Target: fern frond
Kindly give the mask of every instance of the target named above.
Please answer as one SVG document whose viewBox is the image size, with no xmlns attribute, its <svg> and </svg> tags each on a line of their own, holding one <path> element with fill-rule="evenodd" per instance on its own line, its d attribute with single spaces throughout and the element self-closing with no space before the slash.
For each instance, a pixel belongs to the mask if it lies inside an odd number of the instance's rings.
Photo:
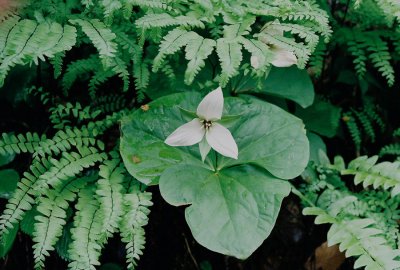
<svg viewBox="0 0 400 270">
<path fill-rule="evenodd" d="M 128 71 L 127 63 L 119 57 L 114 57 L 116 58 L 109 59 L 106 61 L 109 68 L 122 79 L 123 83 L 123 91 L 128 91 L 130 83 L 129 76 L 130 78 L 130 75 Z"/>
<path fill-rule="evenodd" d="M 59 104 L 58 106 L 50 108 L 49 111 L 51 113 L 50 120 L 53 125 L 54 129 L 61 129 L 70 124 L 70 119 L 76 119 L 78 123 L 85 120 L 93 120 L 102 112 L 98 111 L 93 111 L 90 106 L 82 107 L 78 101 L 75 105 L 69 102 L 65 104 Z"/>
<path fill-rule="evenodd" d="M 262 70 L 264 70 L 269 64 L 269 60 L 272 59 L 272 55 L 268 46 L 264 43 L 258 40 L 252 39 L 248 39 L 241 37 L 240 37 L 239 41 L 240 41 L 244 48 L 251 53 L 251 56 L 256 58 L 258 61 L 258 65 L 257 69 Z"/>
<path fill-rule="evenodd" d="M 97 162 L 101 162 L 107 158 L 107 155 L 104 153 L 99 153 L 97 149 L 92 147 L 78 147 L 78 152 L 63 152 L 61 158 L 58 160 L 53 158 L 49 158 L 49 161 L 52 165 L 52 167 L 37 179 L 34 187 L 36 192 L 40 194 L 44 191 L 48 190 L 50 186 L 55 188 L 72 177 L 76 176 L 85 169 L 94 166 Z"/>
<path fill-rule="evenodd" d="M 113 29 L 115 34 L 116 34 L 116 41 L 120 47 L 127 51 L 130 55 L 134 55 L 135 56 L 139 54 L 140 54 L 141 48 L 137 43 L 135 39 L 127 33 L 124 31 L 118 28 L 114 28 L 116 29 Z"/>
<path fill-rule="evenodd" d="M 106 114 L 124 109 L 128 103 L 127 99 L 124 95 L 112 94 L 108 95 L 97 97 L 92 104 L 93 111 L 101 111 L 102 114 Z"/>
<path fill-rule="evenodd" d="M 366 72 L 366 64 L 367 58 L 363 45 L 358 43 L 358 42 L 351 40 L 347 42 L 349 53 L 354 57 L 353 62 L 356 72 L 359 78 L 363 78 Z"/>
<path fill-rule="evenodd" d="M 341 175 L 349 175 L 347 174 L 355 175 L 354 179 L 354 183 L 358 184 L 362 183 L 364 188 L 372 185 L 374 189 L 381 187 L 384 189 L 391 189 L 392 197 L 400 193 L 400 162 L 388 162 L 376 163 L 378 159 L 378 156 L 373 156 L 369 158 L 366 156 L 362 156 L 350 162 L 347 169 L 341 171 Z"/>
<path fill-rule="evenodd" d="M 390 63 L 391 58 L 388 47 L 387 42 L 383 41 L 379 36 L 375 35 L 368 35 L 365 40 L 365 44 L 366 48 L 369 52 L 369 57 L 372 63 L 377 70 L 381 73 L 383 77 L 385 77 L 389 86 L 393 86 L 395 79 L 394 69 Z"/>
<path fill-rule="evenodd" d="M 68 66 L 66 71 L 62 79 L 62 84 L 64 92 L 65 93 L 70 89 L 78 77 L 93 71 L 98 70 L 99 65 L 101 65 L 101 64 L 97 55 L 91 55 L 91 56 L 85 59 L 81 59 L 76 61 L 71 62 Z"/>
<path fill-rule="evenodd" d="M 140 0 L 130 0 L 128 1 L 134 5 L 140 6 L 142 8 L 156 9 L 167 10 L 171 10 L 172 8 L 167 4 L 171 2 L 172 1 L 160 0 L 148 0 L 144 1 Z"/>
<path fill-rule="evenodd" d="M 364 112 L 360 112 L 355 110 L 352 110 L 352 111 L 358 119 L 360 122 L 366 135 L 370 140 L 371 142 L 375 142 L 376 135 L 372 124 L 370 119 Z"/>
<path fill-rule="evenodd" d="M 122 183 L 124 178 L 124 174 L 125 170 L 117 153 L 111 153 L 114 158 L 106 161 L 101 165 L 99 174 L 100 178 L 97 183 L 97 189 L 96 191 L 97 197 L 100 203 L 100 213 L 104 221 L 102 229 L 102 234 L 105 239 L 111 236 L 114 232 L 118 231 L 119 223 L 123 214 L 122 204 L 123 205 Z"/>
<path fill-rule="evenodd" d="M 358 152 L 360 151 L 362 139 L 361 138 L 361 131 L 357 124 L 357 123 L 353 115 L 348 113 L 343 116 L 342 119 L 347 127 L 357 151 Z"/>
<path fill-rule="evenodd" d="M 40 142 L 33 155 L 35 158 L 39 155 L 43 156 L 48 155 L 57 155 L 63 152 L 71 150 L 73 145 L 78 148 L 84 146 L 88 147 L 95 146 L 102 150 L 104 149 L 104 143 L 95 137 L 98 135 L 96 130 L 91 129 L 86 126 L 84 126 L 80 128 L 66 128 L 65 130 L 61 130 L 56 133 L 52 139 L 47 139 Z"/>
<path fill-rule="evenodd" d="M 394 130 L 393 135 L 395 137 L 400 137 L 400 128 L 396 128 L 398 129 Z"/>
<path fill-rule="evenodd" d="M 77 211 L 74 218 L 73 228 L 71 229 L 72 241 L 69 247 L 69 252 L 71 261 L 68 266 L 73 270 L 96 270 L 95 266 L 100 265 L 99 259 L 102 247 L 101 238 L 102 219 L 99 216 L 100 210 L 98 201 L 95 197 L 95 192 L 93 188 L 89 187 L 81 190 L 78 195 L 79 198 L 76 207 Z"/>
<path fill-rule="evenodd" d="M 122 9 L 123 5 L 122 4 L 119 0 L 102 0 L 101 3 L 102 6 L 104 11 L 104 17 L 108 24 L 111 24 L 115 12 L 121 9 Z"/>
<path fill-rule="evenodd" d="M 400 255 L 399 250 L 392 249 L 385 239 L 382 236 L 382 231 L 378 229 L 374 228 L 374 221 L 371 219 L 364 219 L 342 220 L 334 217 L 334 216 L 320 208 L 316 207 L 308 207 L 303 210 L 303 215 L 316 215 L 315 223 L 318 224 L 331 223 L 332 225 L 328 232 L 328 245 L 331 246 L 339 243 L 339 251 L 345 251 L 346 257 L 357 257 L 353 268 L 365 267 L 366 270 L 378 269 L 381 270 L 398 269 L 400 266 L 400 261 L 396 260 L 396 257 Z"/>
<path fill-rule="evenodd" d="M 237 74 L 240 64 L 242 60 L 242 45 L 236 42 L 226 39 L 222 38 L 217 41 L 216 50 L 218 55 L 222 70 L 220 78 L 220 83 L 223 88 L 228 82 L 230 78 Z"/>
<path fill-rule="evenodd" d="M 213 52 L 215 45 L 216 47 L 216 42 L 213 40 L 201 37 L 202 36 L 197 36 L 196 38 L 189 41 L 185 49 L 186 54 L 185 57 L 189 62 L 187 68 L 185 72 L 185 84 L 191 84 L 196 76 L 199 72 L 205 65 L 205 59 Z"/>
<path fill-rule="evenodd" d="M 89 38 L 93 44 L 100 54 L 100 58 L 104 60 L 106 58 L 111 57 L 115 57 L 117 50 L 117 45 L 114 40 L 115 40 L 116 36 L 106 25 L 97 19 L 74 19 L 69 21 L 70 23 L 81 26 L 82 30 Z"/>
<path fill-rule="evenodd" d="M 36 183 L 40 176 L 44 174 L 52 165 L 45 159 L 35 159 L 30 167 L 29 171 L 24 173 L 22 178 L 19 182 L 15 191 L 12 196 L 7 203 L 4 211 L 0 218 L 0 236 L 2 236 L 18 222 L 21 221 L 24 216 L 25 212 L 31 209 L 34 202 L 34 197 L 37 193 L 34 191 L 33 187 Z"/>
<path fill-rule="evenodd" d="M 126 258 L 128 266 L 127 268 L 131 270 L 135 269 L 137 265 L 137 261 L 139 260 L 145 245 L 145 231 L 143 227 L 148 224 L 148 215 L 150 211 L 148 208 L 154 204 L 151 201 L 151 193 L 145 192 L 141 192 L 138 184 L 132 186 L 124 196 L 124 213 L 120 225 L 120 229 L 122 240 L 126 245 Z"/>
<path fill-rule="evenodd" d="M 133 75 L 135 79 L 135 83 L 136 89 L 138 92 L 138 96 L 143 95 L 144 90 L 146 89 L 149 83 L 150 77 L 150 72 L 147 63 L 143 62 L 137 63 L 139 62 L 136 62 L 133 67 Z"/>
<path fill-rule="evenodd" d="M 189 26 L 193 27 L 204 28 L 204 25 L 202 21 L 190 16 L 182 16 L 184 15 L 173 17 L 166 13 L 162 13 L 158 14 L 147 14 L 136 21 L 137 28 L 145 30 L 151 28 L 159 28 L 171 26 Z"/>
<path fill-rule="evenodd" d="M 381 132 L 384 132 L 386 127 L 385 121 L 383 120 L 382 116 L 378 114 L 377 109 L 377 107 L 371 102 L 364 104 L 364 108 L 363 113 L 364 113 L 368 116 L 370 120 L 377 124 L 379 127 Z"/>
<path fill-rule="evenodd" d="M 54 57 L 55 54 L 68 50 L 70 50 L 76 41 L 76 29 L 72 26 L 67 25 L 63 27 L 59 24 L 55 22 L 43 23 L 39 24 L 32 20 L 25 19 L 18 22 L 14 27 L 5 29 L 10 31 L 5 35 L 7 39 L 4 43 L 4 48 L 0 47 L 1 54 L 0 59 L 0 86 L 3 85 L 6 76 L 10 68 L 21 63 L 22 65 L 33 62 L 37 63 L 39 59 L 43 61 L 45 56 L 50 57 Z M 15 21 L 14 16 L 12 19 L 12 25 Z"/>
<path fill-rule="evenodd" d="M 49 92 L 44 90 L 43 87 L 41 87 L 37 88 L 36 86 L 32 86 L 26 90 L 28 95 L 39 96 L 40 98 L 41 103 L 44 105 L 49 104 L 53 104 L 55 99 Z"/>
<path fill-rule="evenodd" d="M 50 58 L 50 62 L 53 66 L 54 72 L 54 78 L 57 79 L 61 74 L 62 73 L 63 59 L 65 56 L 65 52 L 60 52 L 56 54 L 55 54 L 53 58 L 51 60 Z"/>
<path fill-rule="evenodd" d="M 47 139 L 45 135 L 40 136 L 36 133 L 31 133 L 29 132 L 24 135 L 20 134 L 16 135 L 4 133 L 2 134 L 2 138 L 0 141 L 0 155 L 13 154 L 17 154 L 30 152 L 28 153 L 34 153 L 38 147 L 40 143 Z"/>
<path fill-rule="evenodd" d="M 160 45 L 159 52 L 154 59 L 153 66 L 153 72 L 157 72 L 159 68 L 161 68 L 166 56 L 173 54 L 179 50 L 184 46 L 186 46 L 189 41 L 198 37 L 198 34 L 194 32 L 188 32 L 188 31 L 176 28 L 168 33 L 164 38 Z"/>
<path fill-rule="evenodd" d="M 327 13 L 319 8 L 317 5 L 310 4 L 309 2 L 296 2 L 294 5 L 291 1 L 292 9 L 287 9 L 283 8 L 285 13 L 281 16 L 280 16 L 282 20 L 293 21 L 295 22 L 300 21 L 308 21 L 313 23 L 313 27 L 324 36 L 326 42 L 328 42 L 332 32 L 331 28 L 329 26 L 329 17 Z"/>
<path fill-rule="evenodd" d="M 115 75 L 113 71 L 109 69 L 104 70 L 102 69 L 101 69 L 97 71 L 96 70 L 89 82 L 89 86 L 88 90 L 90 98 L 93 100 L 97 99 L 96 98 L 96 92 L 100 85 L 104 83 L 106 81 L 111 77 Z"/>
<path fill-rule="evenodd" d="M 107 115 L 104 119 L 93 122 L 91 122 L 86 126 L 88 130 L 97 136 L 102 134 L 108 129 L 112 126 L 116 124 L 123 116 L 129 114 L 130 110 L 128 109 L 122 109 L 124 110 L 117 111 L 110 115 Z"/>
<path fill-rule="evenodd" d="M 381 156 L 387 155 L 391 155 L 400 156 L 400 143 L 395 143 L 384 146 L 380 151 L 379 154 Z"/>
<path fill-rule="evenodd" d="M 44 268 L 44 260 L 46 256 L 49 256 L 49 251 L 54 250 L 55 245 L 62 234 L 63 227 L 66 223 L 66 218 L 67 216 L 66 211 L 70 202 L 74 201 L 80 189 L 82 189 L 89 181 L 93 181 L 95 177 L 82 177 L 80 178 L 72 178 L 56 188 L 47 190 L 43 197 L 39 198 L 37 209 L 40 214 L 35 217 L 36 221 L 34 225 L 33 241 L 36 243 L 32 246 L 34 250 L 35 268 L 38 269 Z"/>
<path fill-rule="evenodd" d="M 9 35 L 10 37 L 10 33 L 16 31 L 13 29 L 17 26 L 19 19 L 20 21 L 20 17 L 16 16 L 12 16 L 6 20 L 1 22 L 0 27 L 0 59 L 4 58 L 5 52 L 6 51 L 4 51 L 6 47 L 8 42 L 10 42 Z"/>
<path fill-rule="evenodd" d="M 325 43 L 323 42 L 319 42 L 315 49 L 313 53 L 310 57 L 309 64 L 310 68 L 317 79 L 320 76 L 323 70 L 324 66 L 324 59 L 326 54 L 326 50 L 327 48 Z"/>
</svg>

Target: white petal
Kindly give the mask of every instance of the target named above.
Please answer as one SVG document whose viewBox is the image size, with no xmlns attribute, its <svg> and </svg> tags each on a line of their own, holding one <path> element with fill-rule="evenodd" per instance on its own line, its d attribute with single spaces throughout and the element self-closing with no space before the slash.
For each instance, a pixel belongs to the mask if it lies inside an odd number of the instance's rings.
<svg viewBox="0 0 400 270">
<path fill-rule="evenodd" d="M 221 119 L 223 108 L 223 95 L 221 87 L 218 87 L 218 88 L 214 90 L 205 96 L 198 106 L 197 109 L 197 115 L 201 118 L 208 120 L 217 120 Z"/>
<path fill-rule="evenodd" d="M 178 128 L 171 134 L 168 137 L 165 141 L 165 143 L 171 146 L 188 146 L 193 145 L 200 142 L 204 136 L 205 132 L 203 125 L 198 118 L 196 118 L 191 121 L 183 125 Z"/>
<path fill-rule="evenodd" d="M 222 155 L 236 159 L 238 158 L 238 148 L 236 143 L 229 130 L 223 126 L 217 123 L 213 123 L 212 127 L 206 133 L 206 139 L 209 145 L 215 150 Z"/>
<path fill-rule="evenodd" d="M 259 68 L 260 64 L 259 65 L 259 60 L 257 56 L 251 56 L 250 61 L 252 67 L 256 69 Z"/>
<path fill-rule="evenodd" d="M 272 65 L 276 66 L 277 67 L 288 67 L 294 64 L 297 64 L 297 58 L 293 52 L 277 47 L 273 47 L 271 50 L 274 54 L 274 59 L 271 61 Z"/>
<path fill-rule="evenodd" d="M 211 149 L 211 147 L 207 142 L 205 138 L 203 138 L 203 139 L 199 144 L 199 148 L 202 159 L 203 163 L 208 154 Z"/>
</svg>

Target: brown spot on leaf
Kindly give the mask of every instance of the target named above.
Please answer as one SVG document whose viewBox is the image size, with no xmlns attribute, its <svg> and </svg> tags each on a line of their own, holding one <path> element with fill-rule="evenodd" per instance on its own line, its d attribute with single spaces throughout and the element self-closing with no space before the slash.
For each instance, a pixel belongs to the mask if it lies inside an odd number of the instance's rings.
<svg viewBox="0 0 400 270">
<path fill-rule="evenodd" d="M 137 156 L 133 156 L 132 159 L 132 161 L 136 164 L 140 163 L 141 161 L 141 159 Z"/>
<path fill-rule="evenodd" d="M 145 104 L 140 107 L 143 111 L 148 111 L 150 108 L 148 104 Z"/>
</svg>

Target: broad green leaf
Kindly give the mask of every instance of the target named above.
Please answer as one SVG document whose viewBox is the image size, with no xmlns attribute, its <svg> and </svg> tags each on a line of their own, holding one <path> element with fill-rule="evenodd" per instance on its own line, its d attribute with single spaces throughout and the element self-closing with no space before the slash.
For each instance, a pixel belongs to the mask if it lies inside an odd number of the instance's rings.
<svg viewBox="0 0 400 270">
<path fill-rule="evenodd" d="M 11 248 L 13 244 L 18 231 L 18 224 L 14 224 L 13 228 L 10 228 L 7 233 L 2 236 L 0 240 L 0 258 L 4 258 L 7 254 Z"/>
<path fill-rule="evenodd" d="M 313 105 L 305 109 L 298 107 L 296 109 L 296 115 L 301 118 L 304 122 L 307 130 L 315 132 L 315 133 L 329 137 L 335 136 L 340 122 L 341 109 L 325 101 L 318 99 L 317 98 Z"/>
<path fill-rule="evenodd" d="M 250 163 L 263 167 L 276 177 L 287 179 L 297 177 L 304 169 L 309 159 L 309 147 L 302 121 L 274 105 L 249 97 L 229 98 L 225 99 L 224 115 L 241 115 L 240 119 L 236 120 L 229 127 L 235 139 L 239 149 L 239 156 L 238 160 L 218 156 L 218 168 Z M 121 153 L 125 164 L 129 172 L 136 178 L 146 184 L 156 184 L 159 177 L 165 169 L 176 164 L 189 164 L 211 169 L 216 166 L 215 160 L 208 157 L 205 163 L 201 162 L 198 145 L 187 147 L 172 147 L 165 144 L 164 140 L 177 128 L 187 122 L 181 112 L 181 108 L 191 111 L 195 111 L 202 97 L 196 93 L 183 93 L 163 97 L 149 104 L 149 110 L 137 110 L 122 121 Z"/>
<path fill-rule="evenodd" d="M 11 169 L 7 169 L 3 170 L 0 170 L 0 198 L 2 198 L 9 199 L 17 186 L 17 184 L 19 180 L 19 176 L 17 172 L 15 170 Z"/>
<path fill-rule="evenodd" d="M 244 259 L 257 249 L 268 236 L 274 226 L 280 207 L 283 198 L 289 194 L 290 186 L 288 182 L 278 179 L 261 169 L 248 165 L 227 168 L 217 172 L 196 166 L 179 165 L 167 169 L 162 175 L 160 181 L 160 190 L 164 199 L 172 205 L 192 204 L 185 211 L 186 219 L 195 239 L 204 246 L 214 251 Z"/>
<path fill-rule="evenodd" d="M 313 103 L 315 94 L 314 93 L 314 88 L 311 79 L 305 70 L 301 70 L 294 66 L 290 67 L 282 68 L 273 67 L 264 81 L 259 82 L 254 78 L 246 76 L 234 86 L 234 91 L 240 93 L 251 93 L 274 96 L 283 98 L 294 101 L 302 107 L 305 108 L 309 106 Z"/>
<path fill-rule="evenodd" d="M 326 146 L 321 137 L 314 133 L 308 131 L 307 136 L 307 137 L 310 143 L 310 161 L 314 161 L 316 165 L 317 164 L 321 164 L 325 165 L 330 163 L 328 158 L 328 163 L 326 163 L 326 159 L 322 158 L 326 156 Z M 325 155 L 323 156 L 320 151 L 322 151 Z"/>
<path fill-rule="evenodd" d="M 309 157 L 309 143 L 306 136 L 304 126 L 301 120 L 286 112 L 274 105 L 254 98 L 243 97 L 242 99 L 234 98 L 230 99 L 226 99 L 225 106 L 230 115 L 243 115 L 240 122 L 230 128 L 239 148 L 239 156 L 238 160 L 222 157 L 218 167 L 219 168 L 242 164 L 254 164 L 264 168 L 277 177 L 285 179 L 290 179 L 299 175 L 307 165 Z"/>
<path fill-rule="evenodd" d="M 194 111 L 200 100 L 200 96 L 195 94 L 191 95 L 185 94 L 175 94 L 157 100 L 149 104 L 149 110 L 145 111 L 141 110 L 136 110 L 133 114 L 122 120 L 122 124 L 121 153 L 126 167 L 131 174 L 140 181 L 147 185 L 152 184 L 157 184 L 159 175 L 167 168 L 176 164 L 196 164 L 207 168 L 207 164 L 202 164 L 198 147 L 172 147 L 165 144 L 164 141 L 176 128 L 186 122 L 180 108 L 183 108 L 189 111 Z"/>
<path fill-rule="evenodd" d="M 8 153 L 4 155 L 0 155 L 0 166 L 6 165 L 13 161 L 15 157 L 15 154 L 8 154 Z"/>
<path fill-rule="evenodd" d="M 302 107 L 305 108 L 309 106 L 313 103 L 314 99 L 314 88 L 311 80 L 309 76 L 305 70 L 301 70 L 294 66 L 286 68 L 272 68 L 263 86 L 263 90 L 266 94 L 271 95 L 282 97 L 293 101 L 297 103 Z"/>
</svg>

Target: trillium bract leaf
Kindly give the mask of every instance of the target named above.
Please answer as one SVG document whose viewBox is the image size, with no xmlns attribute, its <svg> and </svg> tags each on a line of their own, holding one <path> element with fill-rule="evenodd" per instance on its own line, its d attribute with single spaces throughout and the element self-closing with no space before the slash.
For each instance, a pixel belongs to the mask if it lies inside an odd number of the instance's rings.
<svg viewBox="0 0 400 270">
<path fill-rule="evenodd" d="M 160 190 L 165 200 L 174 205 L 193 204 L 185 210 L 186 219 L 195 239 L 204 246 L 214 251 L 244 259 L 257 249 L 269 234 L 274 226 L 280 207 L 283 198 L 289 194 L 290 186 L 288 182 L 278 179 L 261 169 L 247 165 L 244 165 L 223 170 L 217 173 L 194 166 L 175 166 L 167 169 L 160 179 Z"/>
</svg>

